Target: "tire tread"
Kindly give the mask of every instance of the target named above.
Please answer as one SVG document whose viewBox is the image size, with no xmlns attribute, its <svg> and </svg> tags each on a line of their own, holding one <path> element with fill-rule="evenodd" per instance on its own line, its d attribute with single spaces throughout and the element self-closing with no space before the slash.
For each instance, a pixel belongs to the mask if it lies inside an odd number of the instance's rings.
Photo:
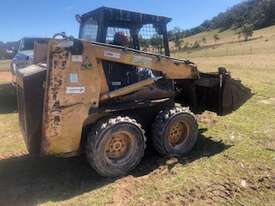
<svg viewBox="0 0 275 206">
<path fill-rule="evenodd" d="M 162 137 L 164 136 L 165 129 L 167 121 L 173 117 L 181 113 L 187 113 L 192 116 L 196 121 L 196 116 L 190 111 L 188 107 L 183 107 L 177 106 L 175 107 L 166 109 L 161 111 L 157 116 L 153 124 L 152 131 L 152 140 L 154 148 L 158 151 L 157 152 L 164 156 L 170 155 L 166 150 L 164 146 L 162 141 Z M 197 120 L 196 123 L 195 127 L 198 127 Z"/>
<path fill-rule="evenodd" d="M 98 122 L 92 127 L 91 131 L 88 135 L 86 145 L 86 156 L 89 163 L 94 170 L 98 173 L 103 176 L 113 176 L 111 172 L 107 174 L 102 172 L 96 165 L 95 155 L 96 149 L 96 145 L 98 134 L 102 133 L 105 130 L 117 124 L 122 123 L 126 123 L 135 125 L 138 128 L 142 131 L 144 142 L 143 154 L 141 155 L 140 159 L 143 157 L 146 144 L 146 141 L 145 132 L 142 128 L 141 124 L 139 124 L 136 120 L 131 118 L 127 116 L 118 116 L 116 117 L 111 118 L 107 119 L 104 119 Z M 133 168 L 128 169 L 132 171 Z"/>
</svg>

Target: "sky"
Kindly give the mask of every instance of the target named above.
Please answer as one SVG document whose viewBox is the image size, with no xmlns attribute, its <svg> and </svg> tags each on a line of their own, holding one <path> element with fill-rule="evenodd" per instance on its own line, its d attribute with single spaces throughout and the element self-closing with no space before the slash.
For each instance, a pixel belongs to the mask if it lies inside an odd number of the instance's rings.
<svg viewBox="0 0 275 206">
<path fill-rule="evenodd" d="M 243 0 L 2 0 L 0 8 L 0 41 L 16 41 L 23 37 L 51 37 L 54 33 L 65 32 L 69 35 L 78 36 L 78 31 L 79 25 L 75 19 L 75 14 L 82 14 L 99 7 L 104 6 L 130 10 L 157 15 L 170 17 L 174 20 L 168 25 L 169 30 L 176 26 L 185 29 L 189 29 L 199 25 L 206 19 L 210 19 L 225 10 L 242 1 Z"/>
</svg>

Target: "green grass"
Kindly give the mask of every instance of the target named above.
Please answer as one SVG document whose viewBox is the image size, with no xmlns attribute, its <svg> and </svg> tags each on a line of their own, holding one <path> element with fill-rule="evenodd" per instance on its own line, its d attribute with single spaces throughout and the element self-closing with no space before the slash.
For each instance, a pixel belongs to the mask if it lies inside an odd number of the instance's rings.
<svg viewBox="0 0 275 206">
<path fill-rule="evenodd" d="M 268 52 L 264 55 L 262 49 L 257 53 L 241 55 L 225 56 L 214 53 L 212 57 L 195 57 L 190 60 L 197 63 L 200 69 L 206 71 L 215 71 L 219 65 L 229 68 L 233 77 L 240 79 L 253 90 L 254 96 L 242 107 L 237 111 L 225 117 L 218 117 L 210 113 L 204 113 L 204 117 L 213 121 L 200 121 L 200 141 L 192 153 L 187 157 L 179 159 L 175 165 L 166 164 L 166 159 L 160 157 L 153 152 L 148 152 L 139 167 L 128 176 L 116 180 L 103 178 L 96 174 L 83 159 L 79 158 L 62 159 L 54 158 L 37 159 L 28 157 L 19 157 L 0 160 L 0 205 L 141 205 L 274 205 L 275 201 L 275 66 L 274 53 Z M 15 94 L 10 86 L 1 84 L 0 92 L 0 155 L 25 149 L 21 135 L 19 131 L 16 109 Z M 178 53 L 178 57 L 185 58 L 185 53 Z M 256 47 L 257 40 L 254 41 Z"/>
<path fill-rule="evenodd" d="M 18 127 L 18 120 L 17 122 L 18 116 L 17 111 L 16 96 L 16 92 L 15 88 L 13 88 L 11 84 L 7 83 L 3 83 L 5 84 L 0 84 L 0 137 L 1 141 L 0 152 L 0 156 L 4 154 L 7 154 L 13 152 L 21 152 L 25 151 L 25 147 L 23 143 L 23 139 L 20 131 Z"/>
</svg>

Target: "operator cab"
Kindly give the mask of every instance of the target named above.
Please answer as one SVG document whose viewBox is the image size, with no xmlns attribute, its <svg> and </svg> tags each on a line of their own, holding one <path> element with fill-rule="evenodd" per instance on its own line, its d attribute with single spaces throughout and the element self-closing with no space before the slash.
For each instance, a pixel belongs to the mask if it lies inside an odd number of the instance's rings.
<svg viewBox="0 0 275 206">
<path fill-rule="evenodd" d="M 76 18 L 80 25 L 79 38 L 90 41 L 109 44 L 114 46 L 118 46 L 155 54 L 170 56 L 167 32 L 167 25 L 171 20 L 170 18 L 145 14 L 129 11 L 105 7 L 101 7 L 97 9 L 87 13 L 81 16 L 77 15 Z M 142 80 L 156 77 L 163 75 L 159 72 L 154 72 L 147 68 L 140 68 L 125 64 L 103 61 L 103 66 L 108 85 L 111 91 L 127 86 Z M 173 91 L 173 85 L 171 80 L 161 79 L 158 84 L 164 84 L 163 88 L 169 88 Z M 166 98 L 167 94 L 164 95 Z"/>
<path fill-rule="evenodd" d="M 165 17 L 139 13 L 135 12 L 111 8 L 105 7 L 101 7 L 97 9 L 87 13 L 81 16 L 78 15 L 76 16 L 77 20 L 80 24 L 79 38 L 92 41 L 111 44 L 115 44 L 114 40 L 117 33 L 122 33 L 128 37 L 130 43 L 128 47 L 138 50 L 169 56 L 170 55 L 169 48 L 167 32 L 167 25 L 172 19 Z"/>
</svg>

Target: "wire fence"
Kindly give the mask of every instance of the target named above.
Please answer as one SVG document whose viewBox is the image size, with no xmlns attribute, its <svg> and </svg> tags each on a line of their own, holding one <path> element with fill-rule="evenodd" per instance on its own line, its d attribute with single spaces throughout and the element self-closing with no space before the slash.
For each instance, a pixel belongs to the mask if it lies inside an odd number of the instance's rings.
<svg viewBox="0 0 275 206">
<path fill-rule="evenodd" d="M 264 54 L 275 54 L 275 44 L 269 43 L 271 44 L 251 45 L 237 45 L 231 46 L 233 45 L 223 46 L 216 46 L 206 47 L 182 49 L 181 51 L 175 51 L 177 50 L 172 51 L 176 56 L 178 52 L 179 53 L 187 58 L 196 57 L 212 57 L 233 56 L 253 55 Z"/>
</svg>

